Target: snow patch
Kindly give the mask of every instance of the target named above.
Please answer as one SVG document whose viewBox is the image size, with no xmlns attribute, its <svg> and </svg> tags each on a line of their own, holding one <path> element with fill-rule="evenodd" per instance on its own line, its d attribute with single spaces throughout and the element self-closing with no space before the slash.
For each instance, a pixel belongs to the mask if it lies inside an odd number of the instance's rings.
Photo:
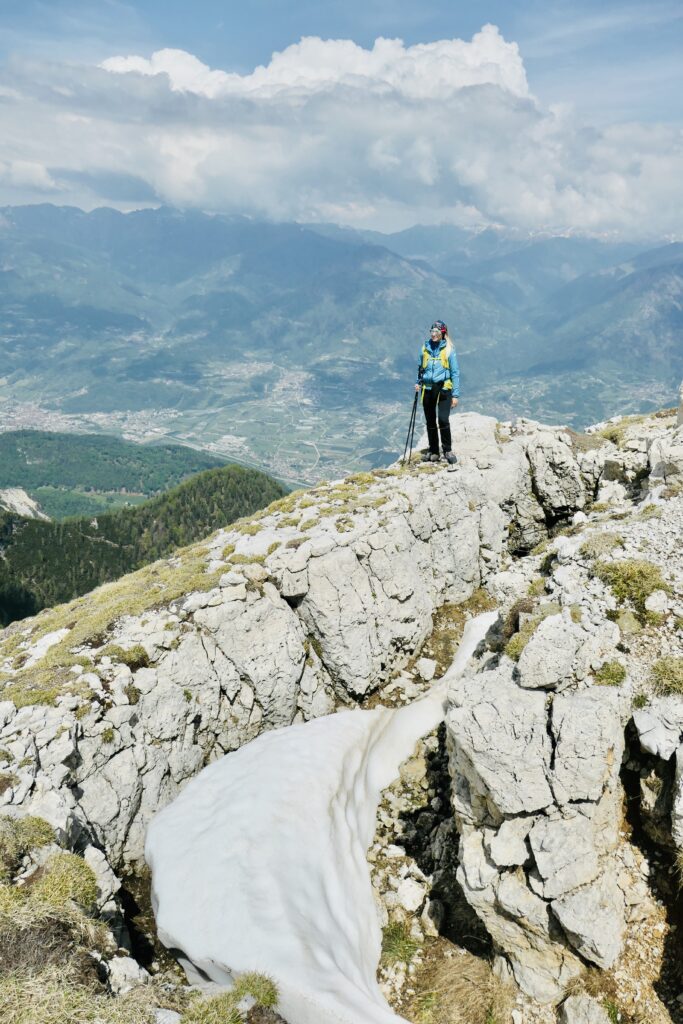
<svg viewBox="0 0 683 1024">
<path fill-rule="evenodd" d="M 279 985 L 281 1013 L 293 1024 L 395 1024 L 403 1020 L 388 1007 L 375 978 L 382 945 L 366 856 L 373 835 L 381 791 L 398 775 L 399 765 L 412 753 L 416 741 L 443 720 L 446 687 L 462 669 L 497 615 L 489 612 L 469 622 L 452 668 L 426 697 L 404 708 L 345 711 L 268 733 L 208 766 L 150 823 L 145 854 L 153 874 L 153 896 L 159 935 L 165 945 L 182 951 L 190 980 L 230 985 L 235 973 L 254 970 L 269 974 Z"/>
</svg>

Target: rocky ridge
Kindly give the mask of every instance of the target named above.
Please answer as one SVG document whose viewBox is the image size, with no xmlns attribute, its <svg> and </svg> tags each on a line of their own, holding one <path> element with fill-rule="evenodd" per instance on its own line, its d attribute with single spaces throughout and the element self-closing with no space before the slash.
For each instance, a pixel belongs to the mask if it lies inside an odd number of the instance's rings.
<svg viewBox="0 0 683 1024">
<path fill-rule="evenodd" d="M 633 693 L 642 691 L 654 653 L 680 656 L 681 580 L 675 542 L 681 531 L 682 434 L 671 415 L 647 420 L 625 419 L 585 436 L 524 421 L 506 425 L 471 414 L 457 418 L 458 474 L 427 467 L 378 471 L 295 495 L 163 563 L 6 631 L 0 642 L 5 700 L 0 705 L 4 812 L 37 814 L 51 822 L 63 842 L 85 853 L 98 875 L 100 910 L 117 914 L 115 867 L 140 859 L 146 823 L 202 765 L 267 729 L 332 712 L 338 706 L 397 694 L 416 695 L 429 681 L 412 670 L 439 607 L 461 604 L 484 586 L 505 611 L 533 585 L 534 596 L 491 641 L 466 678 L 451 691 L 448 731 L 460 863 L 457 881 L 501 954 L 498 964 L 534 1002 L 556 1001 L 588 962 L 608 968 L 622 955 L 624 931 L 649 905 L 639 861 L 622 834 L 620 772 Z M 620 538 L 609 559 L 626 562 L 648 540 L 648 554 L 668 575 L 640 612 L 664 618 L 629 636 L 613 590 L 595 571 L 595 558 L 582 549 L 591 533 L 608 533 L 616 513 Z M 681 737 L 677 697 L 651 700 L 632 721 L 642 736 L 665 733 L 678 751 Z M 597 672 L 628 654 L 628 676 L 618 688 L 595 687 Z M 681 771 L 665 781 L 676 823 L 670 843 L 680 842 Z M 575 536 L 559 536 L 541 553 L 550 534 L 573 517 Z M 666 800 L 659 800 L 657 827 L 666 834 Z M 649 740 L 653 758 L 669 749 Z M 660 521 L 645 502 L 667 511 Z"/>
</svg>

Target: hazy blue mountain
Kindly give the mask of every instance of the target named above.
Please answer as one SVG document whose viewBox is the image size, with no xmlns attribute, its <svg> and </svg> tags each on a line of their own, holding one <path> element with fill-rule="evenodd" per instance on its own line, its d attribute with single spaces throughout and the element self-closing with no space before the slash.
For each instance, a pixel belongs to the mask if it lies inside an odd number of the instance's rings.
<svg viewBox="0 0 683 1024">
<path fill-rule="evenodd" d="M 45 205 L 0 210 L 0 430 L 7 404 L 29 403 L 70 416 L 77 429 L 99 428 L 144 438 L 152 421 L 165 435 L 296 482 L 387 462 L 401 448 L 410 408 L 418 347 L 434 317 L 447 320 L 460 353 L 465 408 L 480 408 L 500 415 L 537 414 L 581 424 L 612 411 L 638 393 L 647 404 L 670 400 L 677 385 L 677 295 L 676 246 L 647 251 L 583 239 L 524 237 L 491 230 L 472 233 L 455 227 L 418 227 L 390 235 L 318 225 L 279 224 L 163 208 L 123 214 L 105 208 L 91 212 Z M 602 347 L 620 352 L 613 388 L 595 371 L 612 366 Z M 565 374 L 573 367 L 569 396 Z"/>
<path fill-rule="evenodd" d="M 647 271 L 679 266 L 683 263 L 683 244 L 675 243 L 638 253 L 630 258 L 592 273 L 583 274 L 546 297 L 533 312 L 533 320 L 540 325 L 544 331 L 582 313 L 594 305 L 599 305 L 620 294 L 621 290 L 628 290 L 636 280 L 639 273 L 645 273 L 644 282 L 648 282 Z"/>
<path fill-rule="evenodd" d="M 641 247 L 635 245 L 606 243 L 590 238 L 557 237 L 532 241 L 509 253 L 475 263 L 464 272 L 464 276 L 487 286 L 500 301 L 518 311 L 531 310 L 565 285 L 584 275 L 604 269 L 639 252 Z"/>
<path fill-rule="evenodd" d="M 327 225 L 308 225 L 311 229 L 351 244 L 367 243 L 381 245 L 404 258 L 425 263 L 446 276 L 455 276 L 476 263 L 512 252 L 527 244 L 529 236 L 489 229 L 473 231 L 446 224 L 431 226 L 418 225 L 398 232 L 386 234 L 371 231 L 350 229 Z"/>
<path fill-rule="evenodd" d="M 671 375 L 674 380 L 683 377 L 683 253 L 677 261 L 658 265 L 644 259 L 640 265 L 645 269 L 636 269 L 620 277 L 601 275 L 589 279 L 581 290 L 585 296 L 591 290 L 593 301 L 577 302 L 578 281 L 573 290 L 573 303 L 565 304 L 562 312 L 547 315 L 546 324 L 552 319 L 553 333 L 559 344 L 567 343 L 567 355 L 577 368 L 612 366 L 621 374 L 632 370 L 635 383 L 639 372 L 647 377 Z M 603 288 L 598 291 L 597 284 L 602 282 Z"/>
<path fill-rule="evenodd" d="M 332 225 L 315 225 L 314 230 L 352 245 L 366 243 L 381 245 L 408 259 L 426 264 L 447 278 L 479 283 L 497 301 L 517 311 L 530 311 L 567 284 L 581 277 L 619 264 L 623 261 L 649 257 L 642 245 L 608 242 L 597 239 L 560 236 L 556 237 L 541 237 L 490 229 L 475 232 L 450 225 L 416 226 L 397 233 L 383 235 L 377 232 L 357 231 Z"/>
</svg>

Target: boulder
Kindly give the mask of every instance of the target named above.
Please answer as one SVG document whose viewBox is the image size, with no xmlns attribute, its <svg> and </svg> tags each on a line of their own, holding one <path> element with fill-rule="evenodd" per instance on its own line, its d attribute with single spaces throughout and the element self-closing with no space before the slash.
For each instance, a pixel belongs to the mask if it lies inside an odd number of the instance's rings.
<svg viewBox="0 0 683 1024">
<path fill-rule="evenodd" d="M 400 906 L 410 913 L 418 912 L 424 903 L 426 896 L 426 887 L 411 877 L 409 877 L 402 880 L 397 889 L 397 896 Z"/>
<path fill-rule="evenodd" d="M 416 668 L 419 675 L 424 681 L 431 681 L 434 677 L 437 665 L 433 659 L 425 658 L 420 658 L 416 664 Z"/>
<path fill-rule="evenodd" d="M 526 452 L 531 468 L 534 490 L 547 514 L 554 518 L 570 515 L 584 507 L 586 500 L 585 490 L 578 463 L 565 434 L 559 434 L 547 429 L 540 429 L 528 439 Z"/>
<path fill-rule="evenodd" d="M 577 801 L 598 801 L 607 785 L 616 786 L 624 749 L 624 734 L 621 722 L 619 694 L 615 690 L 602 687 L 594 687 L 589 690 L 559 695 L 552 702 L 551 726 L 555 744 L 555 754 L 551 782 L 555 798 L 560 806 Z"/>
<path fill-rule="evenodd" d="M 648 460 L 650 468 L 650 478 L 653 483 L 664 481 L 669 482 L 680 480 L 683 475 L 683 426 L 678 425 L 674 433 L 654 438 L 650 444 L 648 452 Z"/>
<path fill-rule="evenodd" d="M 674 695 L 653 698 L 644 708 L 633 710 L 633 720 L 642 749 L 667 761 L 677 749 L 683 735 L 683 699 Z"/>
<path fill-rule="evenodd" d="M 558 1019 L 559 1024 L 610 1024 L 610 1017 L 602 1005 L 594 998 L 586 994 L 570 995 L 559 1008 Z"/>
<path fill-rule="evenodd" d="M 456 814 L 468 819 L 476 803 L 485 804 L 500 817 L 535 812 L 551 805 L 554 799 L 548 781 L 551 753 L 544 694 L 520 689 L 512 678 L 512 666 L 507 660 L 496 669 L 460 679 L 449 691 L 450 708 L 446 720 L 451 752 L 451 773 L 455 783 L 454 802 Z M 466 790 L 461 798 L 463 786 Z"/>
<path fill-rule="evenodd" d="M 150 978 L 149 973 L 133 959 L 127 956 L 117 956 L 108 962 L 108 980 L 110 988 L 115 995 L 122 995 L 138 985 L 149 983 Z"/>
<path fill-rule="evenodd" d="M 584 680 L 614 649 L 619 639 L 618 627 L 608 621 L 586 625 L 583 620 L 575 623 L 568 608 L 560 614 L 549 616 L 540 623 L 523 650 L 518 663 L 519 681 L 522 686 L 532 689 L 550 689 L 563 690 L 575 682 Z"/>
<path fill-rule="evenodd" d="M 673 787 L 672 808 L 672 838 L 679 851 L 683 851 L 683 745 L 680 745 L 676 752 L 675 770 Z"/>
</svg>

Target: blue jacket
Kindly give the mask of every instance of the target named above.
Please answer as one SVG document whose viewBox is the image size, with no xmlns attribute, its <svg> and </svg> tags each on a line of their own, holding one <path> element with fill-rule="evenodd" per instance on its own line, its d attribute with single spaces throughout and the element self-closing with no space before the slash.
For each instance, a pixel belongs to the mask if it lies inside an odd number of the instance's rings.
<svg viewBox="0 0 683 1024">
<path fill-rule="evenodd" d="M 422 347 L 419 355 L 417 383 L 421 383 L 425 388 L 430 389 L 433 384 L 445 381 L 445 389 L 452 390 L 453 397 L 459 397 L 460 393 L 459 384 L 459 367 L 456 353 L 453 346 L 448 359 L 448 370 L 443 364 L 440 353 L 447 347 L 447 341 L 443 339 L 434 345 L 430 337 Z M 427 356 L 425 367 L 425 351 Z"/>
</svg>

